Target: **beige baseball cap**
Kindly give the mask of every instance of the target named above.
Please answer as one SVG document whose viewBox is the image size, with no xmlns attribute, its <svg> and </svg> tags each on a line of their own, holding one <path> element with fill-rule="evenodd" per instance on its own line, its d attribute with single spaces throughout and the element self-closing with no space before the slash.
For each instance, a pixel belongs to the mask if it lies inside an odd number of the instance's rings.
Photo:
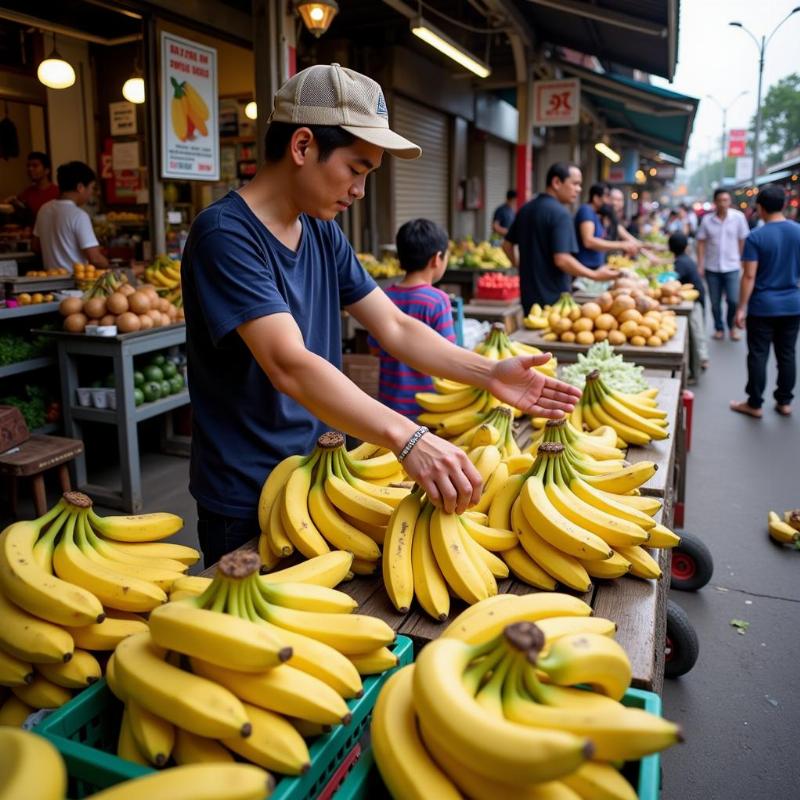
<svg viewBox="0 0 800 800">
<path fill-rule="evenodd" d="M 273 110 L 268 122 L 274 121 L 310 125 L 331 125 L 341 127 L 358 138 L 383 149 L 402 159 L 418 159 L 422 148 L 389 129 L 388 111 L 380 84 L 364 75 L 335 63 L 329 65 L 315 65 L 305 69 L 290 78 L 279 90 L 275 97 Z"/>
</svg>

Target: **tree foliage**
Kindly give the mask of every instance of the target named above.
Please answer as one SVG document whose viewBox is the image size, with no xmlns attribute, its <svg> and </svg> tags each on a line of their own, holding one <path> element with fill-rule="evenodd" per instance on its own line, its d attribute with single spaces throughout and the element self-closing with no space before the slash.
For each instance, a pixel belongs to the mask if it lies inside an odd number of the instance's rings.
<svg viewBox="0 0 800 800">
<path fill-rule="evenodd" d="M 770 157 L 770 161 L 778 161 L 786 151 L 800 145 L 800 73 L 792 73 L 770 87 L 762 103 L 762 142 L 766 144 Z M 755 118 L 751 127 L 755 128 Z"/>
</svg>

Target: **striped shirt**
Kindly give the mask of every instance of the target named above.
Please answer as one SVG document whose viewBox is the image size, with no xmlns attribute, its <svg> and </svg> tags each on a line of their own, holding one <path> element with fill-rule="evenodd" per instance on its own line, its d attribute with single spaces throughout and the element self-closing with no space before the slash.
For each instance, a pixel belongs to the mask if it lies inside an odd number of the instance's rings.
<svg viewBox="0 0 800 800">
<path fill-rule="evenodd" d="M 414 398 L 417 392 L 433 391 L 433 384 L 431 378 L 398 361 L 381 348 L 376 340 L 369 337 L 370 347 L 377 349 L 380 361 L 379 401 L 403 415 L 414 418 L 423 411 Z M 450 300 L 446 293 L 428 284 L 423 284 L 410 287 L 394 285 L 386 289 L 386 294 L 403 312 L 429 326 L 451 342 L 455 342 L 455 334 Z"/>
</svg>

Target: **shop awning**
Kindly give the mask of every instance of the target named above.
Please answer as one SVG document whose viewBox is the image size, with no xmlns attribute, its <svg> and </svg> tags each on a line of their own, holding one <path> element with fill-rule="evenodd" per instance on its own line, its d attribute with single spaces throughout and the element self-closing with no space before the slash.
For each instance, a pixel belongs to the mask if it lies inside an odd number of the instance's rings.
<svg viewBox="0 0 800 800">
<path fill-rule="evenodd" d="M 582 94 L 588 98 L 594 108 L 605 121 L 610 134 L 616 138 L 628 139 L 683 161 L 699 100 L 654 85 L 611 73 L 599 73 L 568 63 L 562 63 L 562 68 L 566 72 L 580 78 Z"/>
<path fill-rule="evenodd" d="M 515 4 L 526 17 L 537 38 L 558 45 L 572 48 L 605 61 L 617 63 L 671 80 L 674 75 L 677 58 L 678 26 L 680 0 L 545 0 L 515 0 Z"/>
</svg>

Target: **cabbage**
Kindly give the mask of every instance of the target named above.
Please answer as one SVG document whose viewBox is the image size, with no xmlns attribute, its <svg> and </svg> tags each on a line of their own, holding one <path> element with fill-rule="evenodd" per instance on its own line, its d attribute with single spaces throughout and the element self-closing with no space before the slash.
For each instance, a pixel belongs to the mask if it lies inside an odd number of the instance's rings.
<svg viewBox="0 0 800 800">
<path fill-rule="evenodd" d="M 594 370 L 599 370 L 604 383 L 611 389 L 632 394 L 646 390 L 650 386 L 642 375 L 644 368 L 633 363 L 624 361 L 623 356 L 615 353 L 613 347 L 606 341 L 592 345 L 585 355 L 579 353 L 577 363 L 562 367 L 561 374 L 562 380 L 580 388 L 584 388 L 586 376 Z"/>
</svg>

